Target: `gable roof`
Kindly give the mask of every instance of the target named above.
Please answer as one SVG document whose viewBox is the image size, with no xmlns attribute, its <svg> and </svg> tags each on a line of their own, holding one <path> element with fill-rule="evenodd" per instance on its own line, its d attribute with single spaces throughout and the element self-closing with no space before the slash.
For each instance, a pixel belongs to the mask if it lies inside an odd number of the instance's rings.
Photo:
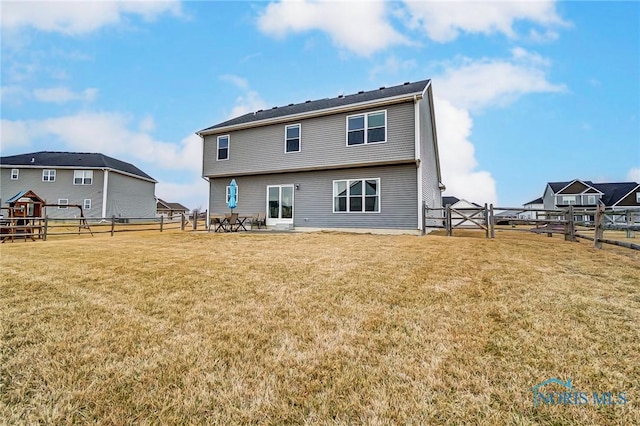
<svg viewBox="0 0 640 426">
<path fill-rule="evenodd" d="M 444 206 L 449 205 L 453 205 L 458 202 L 460 201 L 460 199 L 454 196 L 443 196 L 442 199 L 442 205 Z"/>
<path fill-rule="evenodd" d="M 10 198 L 5 201 L 7 204 L 11 204 L 16 202 L 22 198 L 25 197 L 32 199 L 34 201 L 41 202 L 39 203 L 44 203 L 44 200 L 41 198 L 31 190 L 22 190 Z"/>
<path fill-rule="evenodd" d="M 24 166 L 37 168 L 50 167 L 59 167 L 85 169 L 108 169 L 117 171 L 157 183 L 157 181 L 132 164 L 98 153 L 55 152 L 49 151 L 39 151 L 41 152 L 28 153 L 10 156 L 0 157 L 0 166 Z"/>
<path fill-rule="evenodd" d="M 167 202 L 163 200 L 158 198 L 157 203 L 157 207 L 155 208 L 161 208 L 163 207 L 167 209 L 174 210 L 181 210 L 188 211 L 189 209 L 181 204 L 179 203 L 175 203 Z"/>
<path fill-rule="evenodd" d="M 540 197 L 533 200 L 523 204 L 523 206 L 529 205 L 532 204 L 543 204 L 543 199 L 544 198 Z"/>
<path fill-rule="evenodd" d="M 601 200 L 607 206 L 612 206 L 615 204 L 631 192 L 639 185 L 635 182 L 624 182 L 602 183 L 595 183 L 591 181 L 585 181 L 577 179 L 573 179 L 575 180 L 563 182 L 549 182 L 548 184 L 551 188 L 554 194 L 576 181 L 579 181 L 603 193 Z"/>
<path fill-rule="evenodd" d="M 216 130 L 224 129 L 256 123 L 273 120 L 290 116 L 296 116 L 329 110 L 344 108 L 351 106 L 359 106 L 366 107 L 366 104 L 371 103 L 385 99 L 396 98 L 401 98 L 416 94 L 422 94 L 431 82 L 428 79 L 412 83 L 407 82 L 401 85 L 389 87 L 381 87 L 377 90 L 365 91 L 361 91 L 355 94 L 347 95 L 341 95 L 335 98 L 328 98 L 295 104 L 263 110 L 248 113 L 220 123 L 196 132 L 197 134 L 212 133 Z"/>
</svg>

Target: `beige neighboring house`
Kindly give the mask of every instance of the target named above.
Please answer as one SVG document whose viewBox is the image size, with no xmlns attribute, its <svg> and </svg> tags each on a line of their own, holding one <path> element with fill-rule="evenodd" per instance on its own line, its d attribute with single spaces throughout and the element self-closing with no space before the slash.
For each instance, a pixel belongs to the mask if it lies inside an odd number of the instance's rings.
<svg viewBox="0 0 640 426">
<path fill-rule="evenodd" d="M 164 216 L 169 218 L 173 218 L 173 216 L 184 214 L 188 214 L 189 210 L 188 208 L 179 203 L 168 202 L 159 198 L 158 199 L 156 205 L 156 216 Z"/>
</svg>

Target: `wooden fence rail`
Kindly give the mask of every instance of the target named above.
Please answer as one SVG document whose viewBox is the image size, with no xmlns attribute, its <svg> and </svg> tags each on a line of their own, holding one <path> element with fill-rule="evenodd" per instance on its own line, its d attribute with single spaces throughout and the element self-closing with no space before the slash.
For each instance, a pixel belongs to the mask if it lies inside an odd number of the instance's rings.
<svg viewBox="0 0 640 426">
<path fill-rule="evenodd" d="M 41 239 L 45 242 L 48 237 L 55 236 L 88 234 L 92 236 L 95 234 L 108 233 L 112 236 L 117 232 L 157 231 L 161 232 L 171 229 L 184 229 L 186 220 L 183 214 L 176 220 L 168 220 L 164 216 L 154 217 L 134 217 L 88 218 L 52 218 L 47 216 L 43 217 L 28 217 L 24 218 L 18 217 L 4 218 L 0 220 L 0 228 L 2 244 L 8 240 L 12 241 L 23 238 L 32 240 Z"/>
<path fill-rule="evenodd" d="M 635 231 L 640 231 L 640 209 L 630 209 L 620 210 L 606 209 L 602 204 L 589 208 L 576 208 L 572 205 L 562 209 L 528 209 L 509 207 L 495 207 L 491 204 L 483 206 L 463 208 L 454 208 L 450 205 L 440 208 L 429 208 L 424 206 L 423 235 L 427 228 L 445 228 L 447 236 L 453 236 L 454 229 L 467 228 L 484 230 L 486 238 L 495 238 L 495 230 L 497 225 L 508 225 L 512 228 L 499 228 L 503 230 L 524 231 L 530 232 L 543 233 L 550 237 L 555 233 L 564 235 L 565 240 L 574 242 L 578 238 L 593 240 L 595 248 L 601 248 L 604 243 L 640 250 L 640 245 L 633 243 L 604 238 L 604 230 L 617 230 L 626 231 L 627 238 L 635 238 Z M 592 230 L 593 237 L 579 233 L 578 226 Z M 520 225 L 532 225 L 532 229 L 515 228 Z M 583 219 L 594 217 L 593 222 Z"/>
</svg>

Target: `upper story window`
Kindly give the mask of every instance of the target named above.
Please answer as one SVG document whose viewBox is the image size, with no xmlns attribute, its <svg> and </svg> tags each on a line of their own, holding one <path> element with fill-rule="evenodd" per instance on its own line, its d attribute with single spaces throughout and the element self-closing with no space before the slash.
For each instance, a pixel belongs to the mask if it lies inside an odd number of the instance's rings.
<svg viewBox="0 0 640 426">
<path fill-rule="evenodd" d="M 386 142 L 386 111 L 378 111 L 365 114 L 353 115 L 347 117 L 347 146 Z"/>
<path fill-rule="evenodd" d="M 93 171 L 89 170 L 77 170 L 75 171 L 74 172 L 74 182 L 73 180 L 74 185 L 92 185 L 93 175 Z"/>
<path fill-rule="evenodd" d="M 572 196 L 574 195 L 570 196 L 561 196 L 560 199 L 560 204 L 563 205 L 575 205 L 576 203 L 576 196 Z"/>
<path fill-rule="evenodd" d="M 227 160 L 229 157 L 229 135 L 224 135 L 226 136 L 218 136 L 217 141 L 217 160 Z"/>
<path fill-rule="evenodd" d="M 334 186 L 333 192 L 334 198 L 333 209 L 334 213 L 343 212 L 380 212 L 380 178 L 372 179 L 340 180 L 333 182 Z"/>
<path fill-rule="evenodd" d="M 11 180 L 18 180 L 19 174 L 19 169 L 12 169 L 11 172 Z"/>
<path fill-rule="evenodd" d="M 45 169 L 44 171 L 43 169 L 42 180 L 44 182 L 55 182 L 56 174 L 56 170 Z"/>
<path fill-rule="evenodd" d="M 587 195 L 587 204 L 591 205 L 595 205 L 596 203 L 596 196 L 594 195 Z"/>
<path fill-rule="evenodd" d="M 637 192 L 636 195 L 636 202 L 639 203 L 640 203 L 640 192 Z"/>
<path fill-rule="evenodd" d="M 296 124 L 294 125 L 289 125 L 285 127 L 285 153 L 297 152 L 301 151 L 301 124 Z"/>
</svg>

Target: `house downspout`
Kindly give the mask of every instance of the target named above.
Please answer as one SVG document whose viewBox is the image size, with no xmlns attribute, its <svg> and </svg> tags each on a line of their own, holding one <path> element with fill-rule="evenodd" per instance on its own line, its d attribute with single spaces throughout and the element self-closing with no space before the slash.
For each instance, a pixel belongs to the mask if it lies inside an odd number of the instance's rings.
<svg viewBox="0 0 640 426">
<path fill-rule="evenodd" d="M 415 150 L 415 157 L 417 165 L 416 174 L 417 172 L 417 195 L 418 225 L 418 229 L 422 230 L 423 228 L 424 215 L 423 208 L 423 194 L 422 169 L 423 165 L 421 160 L 420 141 L 421 136 L 420 131 L 420 116 L 418 96 L 414 94 L 414 106 Z"/>
<path fill-rule="evenodd" d="M 108 190 L 108 183 L 109 171 L 108 169 L 104 169 L 103 189 L 102 206 L 102 212 L 101 214 L 102 218 L 106 218 L 107 210 L 107 202 L 108 198 L 107 194 Z"/>
</svg>

